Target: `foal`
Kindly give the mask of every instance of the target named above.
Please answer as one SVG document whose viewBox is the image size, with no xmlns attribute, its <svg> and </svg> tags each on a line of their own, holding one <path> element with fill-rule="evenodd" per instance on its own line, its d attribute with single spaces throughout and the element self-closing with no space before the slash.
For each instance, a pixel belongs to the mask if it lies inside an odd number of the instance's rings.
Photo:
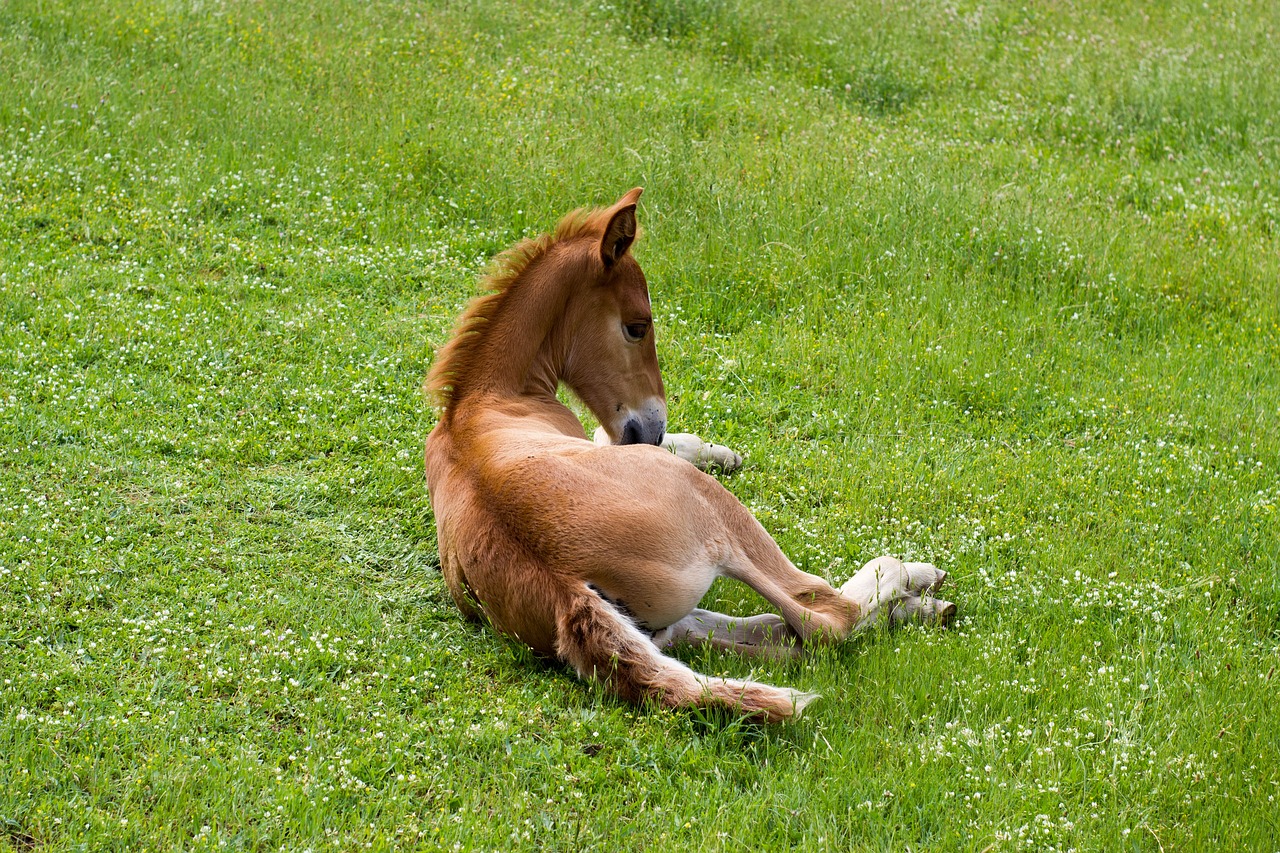
<svg viewBox="0 0 1280 853">
<path fill-rule="evenodd" d="M 522 243 L 498 257 L 485 294 L 471 303 L 433 365 L 427 384 L 440 406 L 440 419 L 425 443 L 426 478 L 436 518 L 442 570 L 451 595 L 465 615 L 487 620 L 498 630 L 573 666 L 581 677 L 598 680 L 627 701 L 651 699 L 670 707 L 719 706 L 756 718 L 777 722 L 797 715 L 815 695 L 753 682 L 702 676 L 660 650 L 676 642 L 708 643 L 753 654 L 795 655 L 808 643 L 836 641 L 880 618 L 947 621 L 955 605 L 930 597 L 947 575 L 930 565 L 883 557 L 870 562 L 838 590 L 821 578 L 798 570 L 745 507 L 713 478 L 660 445 L 666 437 L 666 398 L 658 366 L 646 279 L 629 251 L 636 234 L 637 187 L 606 209 L 572 213 L 553 232 Z M 740 619 L 695 608 L 718 575 L 744 580 L 781 612 Z M 578 418 L 555 397 L 563 381 L 599 419 L 610 445 L 588 441 Z M 686 435 L 674 447 L 706 463 L 705 445 Z"/>
</svg>

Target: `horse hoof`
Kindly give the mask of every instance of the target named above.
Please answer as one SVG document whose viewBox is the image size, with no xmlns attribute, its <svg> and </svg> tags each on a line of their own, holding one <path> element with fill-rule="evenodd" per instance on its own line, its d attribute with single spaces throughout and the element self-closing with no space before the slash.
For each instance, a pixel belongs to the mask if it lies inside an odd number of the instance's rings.
<svg viewBox="0 0 1280 853">
<path fill-rule="evenodd" d="M 937 607 L 935 619 L 935 623 L 942 627 L 948 626 L 953 622 L 957 615 L 957 606 L 952 602 L 937 600 L 935 606 Z"/>
</svg>

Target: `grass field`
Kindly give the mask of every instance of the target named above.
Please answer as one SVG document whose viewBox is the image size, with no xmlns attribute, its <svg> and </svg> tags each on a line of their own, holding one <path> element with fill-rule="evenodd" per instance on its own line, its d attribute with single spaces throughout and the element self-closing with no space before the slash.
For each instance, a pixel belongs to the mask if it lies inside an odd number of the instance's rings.
<svg viewBox="0 0 1280 853">
<path fill-rule="evenodd" d="M 1274 3 L 654 0 L 401 3 L 8 0 L 0 5 L 0 217 L 0 850 L 739 850 L 1159 850 L 1280 848 L 1280 84 L 1280 6 Z M 625 706 L 458 616 L 439 576 L 420 450 L 434 418 L 418 387 L 489 256 L 583 204 L 603 204 L 642 184 L 640 259 L 650 278 L 673 424 L 743 451 L 748 465 L 726 481 L 802 568 L 838 580 L 885 551 L 950 570 L 962 619 L 950 630 L 879 632 L 786 666 L 687 652 L 694 667 L 823 693 L 803 721 L 775 728 Z M 711 605 L 742 614 L 762 606 L 744 587 L 717 584 Z"/>
</svg>

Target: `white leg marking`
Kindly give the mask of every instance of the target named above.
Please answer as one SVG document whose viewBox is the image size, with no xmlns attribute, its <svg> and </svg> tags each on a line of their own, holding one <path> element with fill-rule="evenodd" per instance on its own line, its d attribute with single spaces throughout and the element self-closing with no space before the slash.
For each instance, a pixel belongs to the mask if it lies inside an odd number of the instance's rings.
<svg viewBox="0 0 1280 853">
<path fill-rule="evenodd" d="M 927 563 L 905 563 L 888 555 L 869 562 L 841 587 L 841 593 L 853 599 L 863 608 L 863 616 L 855 626 L 854 631 L 869 627 L 885 616 L 895 623 L 917 619 L 925 621 L 947 621 L 955 614 L 955 605 L 932 597 L 932 593 L 946 580 L 946 573 Z"/>
<path fill-rule="evenodd" d="M 670 452 L 690 462 L 703 471 L 717 470 L 726 473 L 731 473 L 742 466 L 742 457 L 725 446 L 704 441 L 694 434 L 684 433 L 670 433 L 665 436 L 662 446 Z"/>
<path fill-rule="evenodd" d="M 956 607 L 953 603 L 924 594 L 919 596 L 909 596 L 901 600 L 894 605 L 890 614 L 891 624 L 898 624 L 913 622 L 928 624 L 946 624 L 955 616 Z M 881 610 L 879 615 L 883 616 L 885 611 Z"/>
<path fill-rule="evenodd" d="M 664 438 L 661 446 L 675 455 L 689 462 L 701 470 L 711 472 L 731 473 L 742 466 L 742 457 L 725 446 L 704 441 L 694 434 L 684 433 L 669 433 Z M 592 440 L 598 445 L 609 445 L 611 441 L 603 427 L 597 427 Z"/>
<path fill-rule="evenodd" d="M 748 617 L 736 617 L 696 608 L 689 615 L 654 635 L 654 642 L 661 650 L 677 644 L 710 645 L 730 651 L 767 658 L 786 659 L 798 656 L 801 652 L 798 639 L 781 617 L 774 614 L 764 614 Z"/>
</svg>

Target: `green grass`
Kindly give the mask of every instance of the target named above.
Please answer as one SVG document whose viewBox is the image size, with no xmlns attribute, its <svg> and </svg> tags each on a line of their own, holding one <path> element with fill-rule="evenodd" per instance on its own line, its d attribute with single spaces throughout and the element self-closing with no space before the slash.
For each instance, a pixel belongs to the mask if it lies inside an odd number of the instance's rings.
<svg viewBox="0 0 1280 853">
<path fill-rule="evenodd" d="M 0 404 L 0 849 L 959 849 L 1275 849 L 1280 828 L 1280 512 L 1280 7 L 1272 3 L 758 3 L 730 0 L 430 4 L 11 0 L 0 12 Z M 824 693 L 805 720 L 779 729 L 625 706 L 458 617 L 439 577 L 420 449 L 434 418 L 417 389 L 489 256 L 581 204 L 607 202 L 643 184 L 639 256 L 650 278 L 673 424 L 744 451 L 748 467 L 726 481 L 802 567 L 837 580 L 884 551 L 935 562 L 952 573 L 962 620 L 951 630 L 878 633 L 782 666 L 690 651 L 693 666 Z M 712 605 L 740 613 L 762 606 L 744 587 L 717 584 Z"/>
</svg>

